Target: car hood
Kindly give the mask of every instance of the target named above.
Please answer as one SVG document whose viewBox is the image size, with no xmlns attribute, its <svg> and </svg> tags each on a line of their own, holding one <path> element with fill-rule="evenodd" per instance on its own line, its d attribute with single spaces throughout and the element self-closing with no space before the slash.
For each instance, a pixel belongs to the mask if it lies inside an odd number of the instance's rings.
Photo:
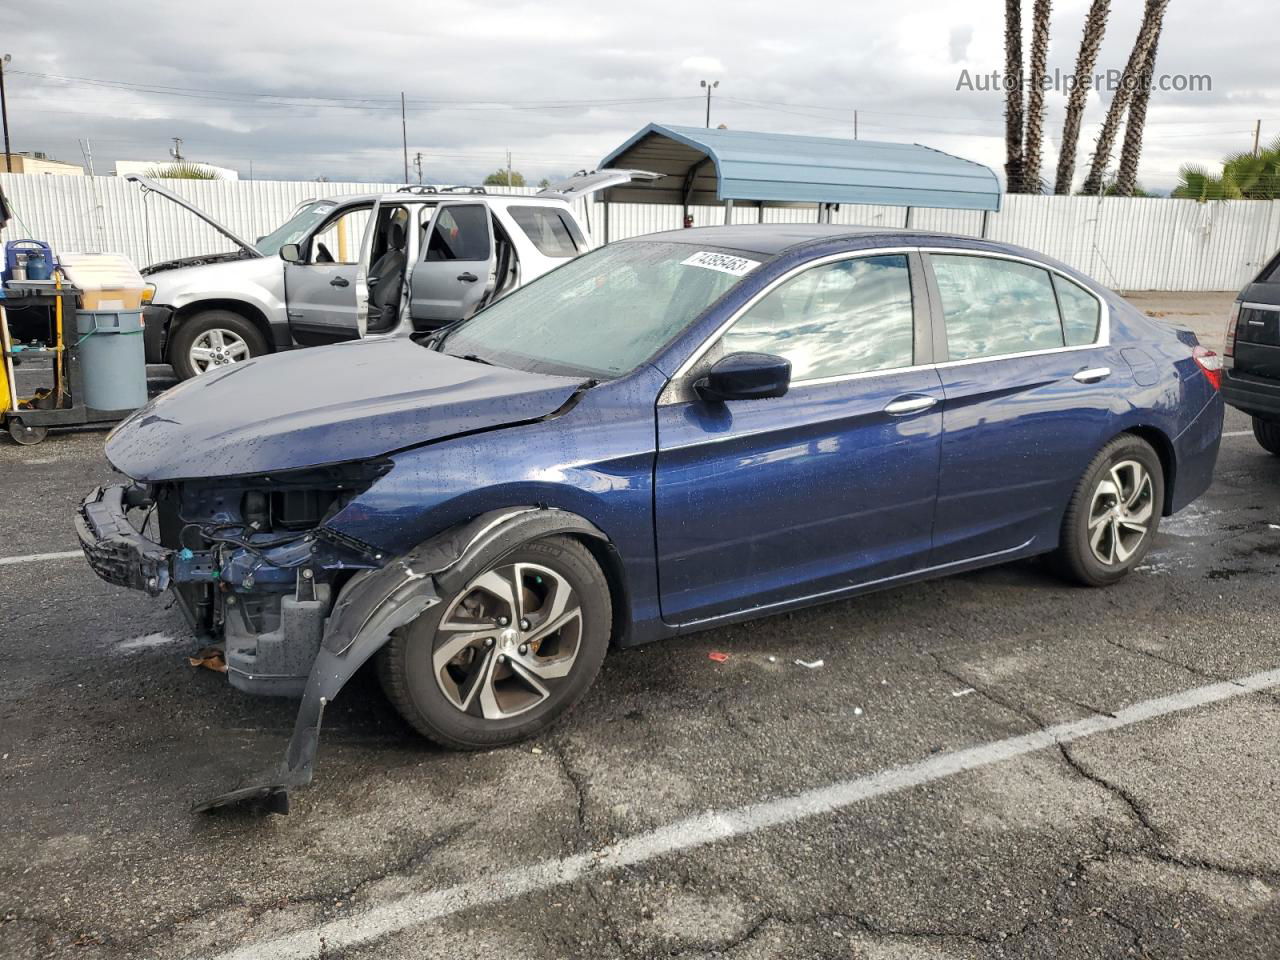
<svg viewBox="0 0 1280 960">
<path fill-rule="evenodd" d="M 113 466 L 129 477 L 142 482 L 269 473 L 365 459 L 439 439 L 546 417 L 564 405 L 584 381 L 580 379 L 536 374 L 445 356 L 405 338 L 364 340 L 261 357 L 193 378 L 156 398 L 118 425 L 107 438 L 106 455 Z"/>
</svg>

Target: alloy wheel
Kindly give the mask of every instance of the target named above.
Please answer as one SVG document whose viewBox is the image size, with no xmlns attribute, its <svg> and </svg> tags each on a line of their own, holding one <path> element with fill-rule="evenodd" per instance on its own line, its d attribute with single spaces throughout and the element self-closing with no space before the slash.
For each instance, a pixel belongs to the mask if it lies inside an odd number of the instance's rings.
<svg viewBox="0 0 1280 960">
<path fill-rule="evenodd" d="M 190 347 L 188 354 L 191 365 L 200 374 L 221 366 L 246 360 L 251 357 L 250 347 L 242 337 L 234 331 L 223 328 L 212 328 L 197 336 Z"/>
<path fill-rule="evenodd" d="M 1133 460 L 1124 460 L 1112 466 L 1100 480 L 1092 496 L 1089 514 L 1088 531 L 1089 546 L 1094 557 L 1105 566 L 1123 565 L 1139 550 L 1149 533 L 1154 510 L 1154 489 L 1151 475 L 1141 463 Z"/>
<path fill-rule="evenodd" d="M 456 709 L 482 719 L 504 719 L 523 714 L 547 700 L 571 672 L 582 640 L 582 612 L 573 588 L 562 575 L 542 564 L 514 563 L 493 568 L 474 579 L 450 605 L 437 628 L 432 654 L 432 670 L 441 692 Z"/>
</svg>

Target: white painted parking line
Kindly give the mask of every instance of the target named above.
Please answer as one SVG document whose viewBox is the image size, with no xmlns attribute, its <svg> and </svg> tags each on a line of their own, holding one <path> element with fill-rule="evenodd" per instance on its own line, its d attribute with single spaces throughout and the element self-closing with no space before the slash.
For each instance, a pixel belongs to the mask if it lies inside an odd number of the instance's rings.
<svg viewBox="0 0 1280 960">
<path fill-rule="evenodd" d="M 1227 438 L 1245 436 L 1253 436 L 1253 430 L 1241 430 L 1239 431 L 1230 431 L 1222 433 L 1222 438 Z"/>
<path fill-rule="evenodd" d="M 83 552 L 80 550 L 70 551 L 45 553 L 7 557 L 0 558 L 0 565 L 7 565 L 48 560 L 70 559 L 76 557 L 83 557 Z"/>
<path fill-rule="evenodd" d="M 1131 705 L 1112 716 L 1096 715 L 1018 736 L 940 755 L 778 799 L 694 816 L 614 843 L 594 852 L 547 860 L 491 874 L 463 884 L 397 899 L 352 916 L 328 921 L 311 928 L 223 953 L 215 960 L 301 960 L 352 947 L 477 907 L 506 902 L 525 894 L 707 844 L 841 810 L 856 803 L 1001 762 L 1053 746 L 1280 685 L 1280 669 L 1208 685 Z"/>
</svg>

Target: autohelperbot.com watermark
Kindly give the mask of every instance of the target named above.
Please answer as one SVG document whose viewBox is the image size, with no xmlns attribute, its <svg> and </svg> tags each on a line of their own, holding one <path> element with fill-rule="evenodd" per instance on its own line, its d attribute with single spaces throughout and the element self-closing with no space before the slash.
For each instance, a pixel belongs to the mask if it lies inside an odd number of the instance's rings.
<svg viewBox="0 0 1280 960">
<path fill-rule="evenodd" d="M 1055 68 L 1042 76 L 1041 85 L 1046 92 L 1069 93 L 1081 85 L 1087 90 L 1112 93 L 1122 90 L 1136 91 L 1146 85 L 1150 91 L 1167 92 L 1212 92 L 1212 75 L 1179 73 L 1167 74 L 1153 74 L 1149 79 L 1142 76 L 1126 76 L 1123 70 L 1113 69 L 1081 76 Z M 956 91 L 988 92 L 1008 92 L 1021 82 L 1026 88 L 1032 85 L 1032 77 L 1025 75 L 1019 78 L 999 70 L 975 73 L 966 68 L 961 70 L 957 80 Z"/>
</svg>

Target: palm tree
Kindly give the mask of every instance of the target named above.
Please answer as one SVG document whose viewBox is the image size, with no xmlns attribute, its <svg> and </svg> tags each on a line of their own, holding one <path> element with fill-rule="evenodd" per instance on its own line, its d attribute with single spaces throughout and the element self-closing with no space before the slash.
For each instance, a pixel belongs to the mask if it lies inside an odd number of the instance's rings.
<svg viewBox="0 0 1280 960">
<path fill-rule="evenodd" d="M 1257 199 L 1270 200 L 1280 198 L 1280 137 L 1256 155 L 1251 152 L 1236 153 L 1227 157 L 1220 174 L 1214 175 L 1200 165 L 1186 164 L 1180 169 L 1180 182 L 1173 192 L 1173 197 L 1190 198 L 1200 201 L 1230 199 Z"/>
<path fill-rule="evenodd" d="M 1074 171 L 1081 121 L 1088 93 L 1086 78 L 1091 77 L 1095 67 L 1100 46 L 1104 36 L 1110 7 L 1110 0 L 1094 0 L 1085 20 L 1084 32 L 1076 61 L 1074 77 L 1076 81 L 1070 92 L 1067 105 L 1056 177 L 1055 194 L 1070 194 Z"/>
<path fill-rule="evenodd" d="M 145 174 L 149 177 L 155 179 L 222 180 L 221 174 L 197 163 L 185 162 L 180 162 L 149 168 Z"/>
<path fill-rule="evenodd" d="M 1133 196 L 1137 182 L 1137 169 L 1142 146 L 1147 110 L 1162 24 L 1162 12 L 1155 28 L 1155 33 L 1144 60 L 1138 88 L 1133 92 L 1121 151 L 1119 169 L 1116 180 L 1116 192 L 1123 196 Z"/>
<path fill-rule="evenodd" d="M 1040 193 L 1040 173 L 1043 132 L 1045 86 L 1044 82 L 1048 53 L 1051 0 L 1035 0 L 1033 11 L 1029 88 L 1021 181 L 1021 192 Z"/>
<path fill-rule="evenodd" d="M 1089 173 L 1084 182 L 1083 193 L 1096 194 L 1101 188 L 1120 122 L 1129 105 L 1132 92 L 1140 80 L 1140 73 L 1144 69 L 1148 52 L 1158 39 L 1164 11 L 1169 0 L 1146 0 L 1143 19 L 1124 71 L 1120 88 L 1114 95 L 1097 142 Z"/>
<path fill-rule="evenodd" d="M 1023 154 L 1022 145 L 1023 123 L 1022 29 L 1021 24 L 1021 0 L 1006 0 L 1005 71 L 1006 99 L 1006 187 L 1009 193 L 1020 192 L 1022 182 Z"/>
</svg>

